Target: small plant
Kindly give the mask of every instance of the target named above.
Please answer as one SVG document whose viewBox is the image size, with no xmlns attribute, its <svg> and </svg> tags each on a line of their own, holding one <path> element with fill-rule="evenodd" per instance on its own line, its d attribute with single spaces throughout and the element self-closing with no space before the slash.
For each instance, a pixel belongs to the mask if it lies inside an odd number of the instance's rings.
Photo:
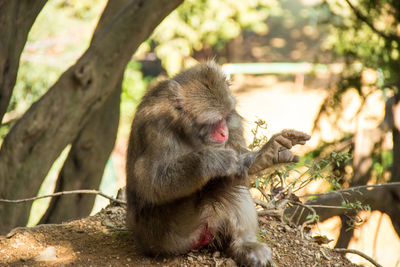
<svg viewBox="0 0 400 267">
<path fill-rule="evenodd" d="M 255 121 L 256 127 L 253 129 L 251 131 L 253 135 L 253 140 L 251 144 L 249 145 L 249 149 L 253 150 L 257 148 L 261 148 L 267 141 L 267 137 L 263 135 L 260 137 L 258 137 L 259 133 L 259 129 L 267 129 L 267 124 L 264 120 L 258 119 L 260 120 Z"/>
<path fill-rule="evenodd" d="M 296 196 L 295 193 L 309 185 L 313 182 L 321 179 L 327 181 L 333 190 L 341 189 L 342 177 L 336 174 L 335 170 L 342 168 L 351 162 L 351 155 L 346 152 L 331 152 L 328 156 L 314 161 L 310 159 L 303 160 L 298 163 L 282 165 L 268 169 L 253 179 L 252 186 L 258 189 L 265 198 L 261 200 L 255 202 L 265 208 L 263 214 L 279 215 L 283 219 L 284 210 L 288 207 L 294 205 L 302 207 L 311 212 L 305 216 L 305 221 L 302 225 L 302 231 L 307 224 L 311 224 L 318 221 L 319 217 L 314 210 L 313 205 L 309 205 L 300 201 L 300 197 Z M 258 137 L 259 129 L 266 129 L 267 125 L 262 119 L 255 122 L 255 128 L 252 132 L 254 136 L 253 141 L 249 148 L 253 150 L 259 149 L 268 141 L 265 136 Z M 349 202 L 351 201 L 343 201 L 342 207 L 324 206 L 326 208 L 341 208 L 348 209 L 353 215 L 362 210 L 370 210 L 369 206 L 364 205 L 359 201 Z M 354 222 L 359 222 L 359 218 L 352 216 Z M 269 213 L 265 211 L 270 209 L 275 211 Z M 357 223 L 351 224 L 356 225 Z"/>
<path fill-rule="evenodd" d="M 290 193 L 294 193 L 302 189 L 308 185 L 313 181 L 320 179 L 323 179 L 330 183 L 334 189 L 339 189 L 341 177 L 339 177 L 330 172 L 331 168 L 341 167 L 346 164 L 351 158 L 350 154 L 345 152 L 340 153 L 336 152 L 331 152 L 331 154 L 327 157 L 314 162 L 309 159 L 293 165 L 293 163 L 279 166 L 275 168 L 266 170 L 265 172 L 255 178 L 253 182 L 253 186 L 259 189 L 267 189 L 271 192 L 278 190 L 282 196 Z M 259 137 L 259 129 L 266 129 L 268 124 L 262 119 L 255 121 L 255 128 L 251 131 L 253 135 L 253 141 L 248 147 L 253 150 L 261 148 L 267 141 L 267 137 L 263 136 Z"/>
</svg>

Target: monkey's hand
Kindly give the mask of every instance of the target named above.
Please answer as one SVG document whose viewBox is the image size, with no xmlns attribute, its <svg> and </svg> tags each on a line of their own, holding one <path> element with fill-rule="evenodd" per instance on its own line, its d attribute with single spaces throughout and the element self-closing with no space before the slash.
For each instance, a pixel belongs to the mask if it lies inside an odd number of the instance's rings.
<svg viewBox="0 0 400 267">
<path fill-rule="evenodd" d="M 241 170 L 241 160 L 238 155 L 237 152 L 231 149 L 224 149 L 221 148 L 213 150 L 213 155 L 208 158 L 209 165 L 206 169 L 210 170 L 214 170 L 215 173 L 212 174 L 212 176 L 233 176 L 237 175 Z"/>
<path fill-rule="evenodd" d="M 236 174 L 235 173 L 235 177 L 240 179 L 247 178 L 249 173 L 249 171 L 253 164 L 258 154 L 254 152 L 246 152 L 248 153 L 240 154 L 238 157 L 239 161 L 238 170 Z"/>
<path fill-rule="evenodd" d="M 299 157 L 291 153 L 290 149 L 295 145 L 299 144 L 303 145 L 312 137 L 309 135 L 298 131 L 292 130 L 285 130 L 281 132 L 272 136 L 270 140 L 257 152 L 254 162 L 248 172 L 251 175 L 270 167 L 276 164 L 283 163 L 290 163 L 299 161 Z"/>
<path fill-rule="evenodd" d="M 242 154 L 237 153 L 235 150 L 229 149 L 214 149 L 214 157 L 211 158 L 210 166 L 215 165 L 214 171 L 215 169 L 214 177 L 219 177 L 223 176 L 237 179 L 238 178 L 242 179 L 248 176 L 248 172 L 254 161 L 257 154 L 253 152 L 250 152 Z"/>
</svg>

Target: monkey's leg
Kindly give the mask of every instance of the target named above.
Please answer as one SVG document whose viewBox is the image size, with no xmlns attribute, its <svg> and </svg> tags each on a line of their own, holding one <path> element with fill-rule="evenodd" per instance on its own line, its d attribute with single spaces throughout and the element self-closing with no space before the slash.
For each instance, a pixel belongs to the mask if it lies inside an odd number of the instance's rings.
<svg viewBox="0 0 400 267">
<path fill-rule="evenodd" d="M 136 218 L 133 228 L 133 232 L 139 248 L 146 254 L 151 256 L 162 255 L 175 255 L 185 253 L 192 249 L 196 249 L 202 238 L 207 230 L 207 223 L 206 219 L 202 217 L 201 211 L 197 206 L 194 198 L 187 198 L 177 202 L 162 206 L 157 207 L 153 207 L 151 211 L 144 210 L 142 215 Z"/>
<path fill-rule="evenodd" d="M 231 201 L 231 205 L 224 205 L 224 213 L 226 217 L 220 219 L 223 219 L 222 223 L 219 227 L 219 233 L 221 235 L 222 240 L 228 240 L 226 251 L 237 262 L 239 266 L 273 266 L 271 249 L 265 244 L 257 241 L 258 227 L 257 215 L 252 198 L 251 197 L 248 190 L 245 186 L 240 186 L 233 201 Z"/>
</svg>

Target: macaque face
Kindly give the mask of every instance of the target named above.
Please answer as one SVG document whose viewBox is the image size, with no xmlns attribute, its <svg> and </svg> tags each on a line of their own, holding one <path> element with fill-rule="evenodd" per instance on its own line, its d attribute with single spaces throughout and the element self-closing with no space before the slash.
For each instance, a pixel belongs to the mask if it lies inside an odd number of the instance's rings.
<svg viewBox="0 0 400 267">
<path fill-rule="evenodd" d="M 215 65 L 211 64 L 205 64 L 196 67 L 178 75 L 173 79 L 177 85 L 172 92 L 173 96 L 171 99 L 179 99 L 179 106 L 183 116 L 187 117 L 190 123 L 182 124 L 182 128 L 185 129 L 188 139 L 192 139 L 196 144 L 199 140 L 203 145 L 218 146 L 224 146 L 229 137 L 229 130 L 228 128 L 230 115 L 234 112 L 236 102 L 234 97 L 231 93 L 229 87 L 229 83 L 222 71 Z"/>
</svg>

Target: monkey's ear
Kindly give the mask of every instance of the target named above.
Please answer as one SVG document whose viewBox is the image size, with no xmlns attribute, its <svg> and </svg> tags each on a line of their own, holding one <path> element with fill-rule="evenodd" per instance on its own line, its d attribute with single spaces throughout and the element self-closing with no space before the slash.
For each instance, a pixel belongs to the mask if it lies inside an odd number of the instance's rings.
<svg viewBox="0 0 400 267">
<path fill-rule="evenodd" d="M 176 81 L 172 79 L 167 81 L 167 88 L 168 88 L 170 93 L 169 95 L 169 99 L 174 107 L 179 110 L 183 109 L 184 103 L 183 95 L 182 92 L 182 88 L 180 84 Z"/>
</svg>

